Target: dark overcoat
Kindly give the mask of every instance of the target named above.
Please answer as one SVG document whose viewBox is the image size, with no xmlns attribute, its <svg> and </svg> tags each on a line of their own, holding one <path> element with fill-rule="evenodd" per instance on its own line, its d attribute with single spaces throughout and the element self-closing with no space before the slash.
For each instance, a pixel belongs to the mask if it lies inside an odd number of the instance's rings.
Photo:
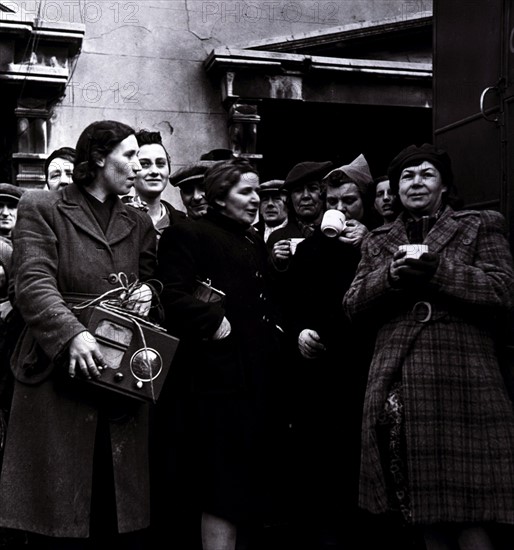
<svg viewBox="0 0 514 550">
<path fill-rule="evenodd" d="M 28 328 L 21 338 L 13 356 L 12 367 L 17 380 L 14 393 L 0 484 L 0 525 L 58 537 L 88 537 L 89 529 L 95 435 L 100 414 L 108 416 L 109 408 L 62 382 L 67 365 L 56 366 L 57 360 L 66 349 L 71 339 L 85 329 L 70 309 L 70 305 L 113 289 L 113 275 L 123 272 L 137 275 L 143 280 L 153 276 L 155 267 L 155 233 L 149 216 L 125 205 L 119 199 L 114 203 L 110 223 L 104 235 L 81 191 L 73 184 L 55 192 L 36 191 L 25 194 L 19 204 L 17 224 L 14 233 L 14 301 Z M 138 405 L 127 409 L 121 419 L 108 418 L 116 494 L 116 508 L 119 533 L 145 528 L 149 521 L 149 493 L 147 445 L 147 405 Z"/>
<path fill-rule="evenodd" d="M 356 277 L 344 299 L 344 307 L 351 318 L 361 317 L 380 325 L 367 386 L 363 419 L 360 488 L 360 505 L 372 512 L 381 513 L 388 510 L 387 494 L 377 441 L 377 422 L 393 380 L 402 380 L 406 442 L 406 462 L 413 522 L 425 524 L 436 522 L 495 522 L 514 523 L 514 413 L 499 368 L 495 346 L 495 328 L 512 305 L 513 269 L 502 215 L 492 211 L 455 211 L 447 207 L 424 240 L 430 251 L 440 254 L 440 262 L 433 277 L 427 282 L 410 291 L 393 288 L 388 277 L 390 262 L 399 245 L 409 242 L 402 217 L 371 232 L 363 243 L 362 258 Z"/>
<path fill-rule="evenodd" d="M 190 463 L 195 465 L 193 475 L 198 486 L 197 503 L 202 510 L 233 521 L 247 519 L 257 512 L 261 503 L 259 494 L 263 480 L 264 463 L 274 456 L 266 445 L 268 420 L 278 421 L 271 412 L 274 392 L 279 380 L 279 336 L 268 291 L 266 246 L 253 228 L 247 228 L 225 216 L 210 211 L 205 217 L 192 223 L 177 224 L 164 230 L 158 252 L 158 274 L 165 287 L 161 297 L 167 330 L 180 338 L 179 354 L 170 379 L 172 392 L 182 404 L 180 408 L 185 429 L 196 443 Z M 199 281 L 210 281 L 212 286 L 225 294 L 224 303 L 204 302 L 193 296 Z M 211 339 L 225 316 L 231 324 L 231 333 L 226 339 L 215 341 Z M 169 399 L 178 402 L 166 392 L 158 404 L 165 409 Z"/>
<path fill-rule="evenodd" d="M 348 519 L 357 506 L 357 494 L 360 448 L 360 424 L 367 370 L 371 356 L 370 351 L 371 334 L 364 330 L 360 331 L 345 317 L 342 306 L 343 297 L 354 278 L 360 258 L 360 249 L 334 238 L 326 237 L 318 227 L 313 234 L 298 245 L 288 270 L 290 281 L 287 305 L 287 330 L 295 349 L 289 362 L 289 385 L 292 396 L 291 418 L 295 455 L 292 459 L 291 469 L 296 473 L 296 480 L 302 479 L 302 483 L 297 485 L 298 494 L 296 504 L 321 515 L 344 510 Z M 304 328 L 317 331 L 326 350 L 314 359 L 303 359 L 298 350 L 298 336 Z"/>
</svg>

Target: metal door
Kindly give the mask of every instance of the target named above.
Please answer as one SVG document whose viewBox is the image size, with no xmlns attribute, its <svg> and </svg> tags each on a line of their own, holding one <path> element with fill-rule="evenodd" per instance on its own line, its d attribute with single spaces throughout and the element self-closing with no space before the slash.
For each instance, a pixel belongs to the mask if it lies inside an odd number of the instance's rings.
<svg viewBox="0 0 514 550">
<path fill-rule="evenodd" d="M 507 118 L 505 114 L 507 99 L 506 48 L 508 40 L 508 25 L 510 0 L 494 0 L 486 2 L 475 0 L 434 0 L 434 142 L 448 151 L 452 159 L 457 189 L 467 207 L 497 209 L 509 216 L 507 185 L 508 171 L 506 140 Z"/>
<path fill-rule="evenodd" d="M 514 24 L 514 0 L 491 0 L 484 2 L 465 0 L 434 0 L 434 142 L 449 152 L 452 159 L 457 188 L 467 207 L 498 209 L 506 216 L 509 227 L 511 247 L 514 253 Z M 514 402 L 514 310 L 509 321 L 504 323 L 504 345 L 498 346 L 500 362 L 510 395 Z"/>
</svg>

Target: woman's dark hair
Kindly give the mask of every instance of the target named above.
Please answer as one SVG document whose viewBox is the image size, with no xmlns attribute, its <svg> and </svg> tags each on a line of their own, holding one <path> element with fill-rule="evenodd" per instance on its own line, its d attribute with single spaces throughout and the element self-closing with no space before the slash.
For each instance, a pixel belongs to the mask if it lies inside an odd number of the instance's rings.
<svg viewBox="0 0 514 550">
<path fill-rule="evenodd" d="M 204 180 L 205 190 L 205 196 L 209 205 L 214 208 L 219 208 L 215 200 L 223 200 L 227 195 L 230 189 L 239 182 L 241 176 L 247 173 L 253 173 L 258 175 L 257 169 L 244 159 L 234 159 L 226 161 L 220 161 L 206 171 Z"/>
<path fill-rule="evenodd" d="M 389 185 L 391 196 L 391 206 L 394 212 L 395 217 L 401 212 L 402 208 L 401 203 L 397 194 L 393 193 Z M 378 184 L 386 181 L 390 181 L 388 175 L 383 175 L 376 178 L 373 182 L 373 192 L 374 194 L 373 199 L 373 203 L 375 202 Z M 372 208 L 376 211 L 374 206 L 374 203 Z"/>
<path fill-rule="evenodd" d="M 44 165 L 45 178 L 48 179 L 49 171 L 49 166 L 52 160 L 56 158 L 62 158 L 74 164 L 75 162 L 75 158 L 76 152 L 74 148 L 68 147 L 62 147 L 53 151 L 47 158 Z"/>
<path fill-rule="evenodd" d="M 141 147 L 144 145 L 156 144 L 161 145 L 165 153 L 168 165 L 169 170 L 171 170 L 171 160 L 169 155 L 167 151 L 162 142 L 162 137 L 160 132 L 156 131 L 150 131 L 142 129 L 135 134 L 139 147 Z"/>
<path fill-rule="evenodd" d="M 85 128 L 77 141 L 75 163 L 73 174 L 73 180 L 76 185 L 85 187 L 90 186 L 96 176 L 98 169 L 98 161 L 104 158 L 115 149 L 118 144 L 131 135 L 136 134 L 133 128 L 119 121 L 106 120 L 94 122 Z"/>
</svg>

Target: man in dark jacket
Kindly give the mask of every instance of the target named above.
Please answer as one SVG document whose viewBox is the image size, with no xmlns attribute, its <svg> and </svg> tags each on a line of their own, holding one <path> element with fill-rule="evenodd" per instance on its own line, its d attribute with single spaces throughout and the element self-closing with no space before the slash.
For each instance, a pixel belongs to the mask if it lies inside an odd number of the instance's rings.
<svg viewBox="0 0 514 550">
<path fill-rule="evenodd" d="M 289 193 L 288 205 L 289 209 L 289 221 L 285 227 L 274 232 L 267 242 L 268 248 L 271 252 L 272 261 L 275 268 L 279 271 L 285 271 L 292 256 L 291 239 L 304 238 L 312 234 L 315 228 L 320 225 L 323 213 L 323 201 L 321 195 L 321 179 L 334 167 L 331 162 L 309 162 L 300 162 L 292 168 L 286 177 L 283 189 Z"/>
</svg>

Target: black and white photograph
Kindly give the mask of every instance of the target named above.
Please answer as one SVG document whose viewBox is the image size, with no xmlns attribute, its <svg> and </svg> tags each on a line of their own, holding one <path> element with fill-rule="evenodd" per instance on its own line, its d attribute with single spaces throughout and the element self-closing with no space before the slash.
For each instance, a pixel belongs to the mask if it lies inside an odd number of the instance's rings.
<svg viewBox="0 0 514 550">
<path fill-rule="evenodd" d="M 383 550 L 514 550 L 514 0 L 0 0 L 0 90 L 4 111 L 0 128 L 0 550 Z"/>
</svg>

